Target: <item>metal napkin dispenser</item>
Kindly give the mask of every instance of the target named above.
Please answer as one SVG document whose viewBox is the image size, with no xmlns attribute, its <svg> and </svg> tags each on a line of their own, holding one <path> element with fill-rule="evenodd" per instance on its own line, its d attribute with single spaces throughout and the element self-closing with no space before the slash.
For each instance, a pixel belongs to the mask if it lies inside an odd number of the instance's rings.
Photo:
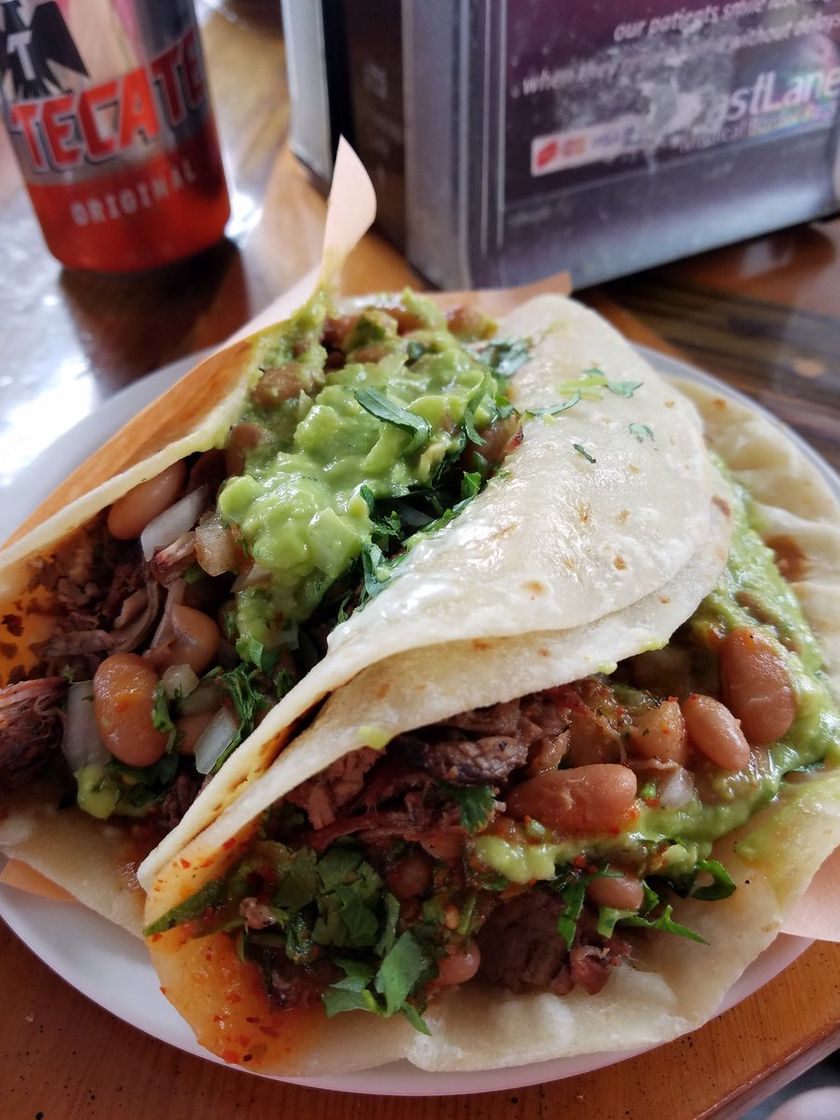
<svg viewBox="0 0 840 1120">
<path fill-rule="evenodd" d="M 293 112 L 292 143 L 297 156 L 322 180 L 328 180 L 339 133 L 351 139 L 375 182 L 380 202 L 379 225 L 431 282 L 447 288 L 509 286 L 567 268 L 578 288 L 833 212 L 840 208 L 840 0 L 735 0 L 713 3 L 646 0 L 370 0 L 283 0 Z"/>
</svg>

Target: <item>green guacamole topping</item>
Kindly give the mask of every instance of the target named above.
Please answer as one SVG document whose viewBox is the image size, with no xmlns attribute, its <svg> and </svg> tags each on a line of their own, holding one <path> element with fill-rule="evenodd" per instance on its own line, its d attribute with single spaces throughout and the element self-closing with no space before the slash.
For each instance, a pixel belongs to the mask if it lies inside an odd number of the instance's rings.
<svg viewBox="0 0 840 1120">
<path fill-rule="evenodd" d="M 218 511 L 225 525 L 234 527 L 243 550 L 255 566 L 248 585 L 237 592 L 234 622 L 241 657 L 255 646 L 271 649 L 296 644 L 295 625 L 310 617 L 332 584 L 367 555 L 366 574 L 382 577 L 382 550 L 371 549 L 382 532 L 378 508 L 383 503 L 438 491 L 445 476 L 449 487 L 469 472 L 459 461 L 470 442 L 480 454 L 484 433 L 507 412 L 499 380 L 486 356 L 447 329 L 446 320 L 434 305 L 405 292 L 400 311 L 410 317 L 412 330 L 399 334 L 397 318 L 376 306 L 364 310 L 341 342 L 343 366 L 331 369 L 323 341 L 332 312 L 326 296 L 320 292 L 264 345 L 257 361 L 264 377 L 256 383 L 241 421 L 258 426 L 263 436 L 247 456 L 245 472 L 227 480 L 218 497 Z M 284 385 L 278 400 L 272 400 L 266 387 L 280 370 Z M 399 535 L 404 545 L 407 526 L 392 521 L 386 535 Z M 455 487 L 459 499 L 478 489 L 478 485 Z M 413 527 L 423 527 L 437 510 L 432 510 Z"/>
<path fill-rule="evenodd" d="M 669 810 L 644 803 L 630 826 L 620 833 L 552 843 L 544 837 L 524 836 L 519 840 L 484 834 L 473 841 L 474 854 L 484 866 L 516 883 L 553 879 L 556 866 L 568 863 L 584 851 L 592 859 L 635 864 L 646 873 L 677 877 L 689 874 L 710 852 L 714 841 L 736 829 L 778 794 L 786 774 L 822 762 L 836 766 L 840 749 L 840 715 L 823 672 L 819 647 L 793 592 L 776 567 L 773 554 L 760 538 L 751 501 L 741 487 L 734 486 L 733 535 L 728 562 L 715 589 L 708 595 L 685 626 L 693 641 L 706 646 L 712 634 L 723 635 L 737 627 L 750 627 L 771 639 L 786 664 L 797 698 L 797 716 L 787 735 L 767 748 L 753 749 L 751 767 L 743 772 L 716 771 L 703 798 L 697 792 L 685 806 Z"/>
</svg>

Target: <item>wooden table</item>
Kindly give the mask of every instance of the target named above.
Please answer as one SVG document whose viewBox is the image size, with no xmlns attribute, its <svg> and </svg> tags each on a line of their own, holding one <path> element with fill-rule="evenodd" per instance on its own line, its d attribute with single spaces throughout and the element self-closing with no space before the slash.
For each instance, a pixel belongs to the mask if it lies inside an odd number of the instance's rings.
<svg viewBox="0 0 840 1120">
<path fill-rule="evenodd" d="M 689 1120 L 733 1118 L 837 1046 L 840 1036 L 840 945 L 816 945 L 760 993 L 692 1035 L 603 1072 L 520 1091 L 442 1100 L 349 1097 L 271 1083 L 183 1055 L 112 1018 L 55 977 L 1 926 L 0 1113 L 4 1120 L 105 1120 L 170 1116 L 190 1120 L 289 1116 L 330 1120 L 365 1114 L 372 1119 L 563 1117 L 567 1120 Z M 288 109 L 280 32 L 264 5 L 218 3 L 202 7 L 205 45 L 233 190 L 232 242 L 163 276 L 122 282 L 64 273 L 44 248 L 4 137 L 0 138 L 0 334 L 0 489 L 48 443 L 129 381 L 202 347 L 220 342 L 302 274 L 318 256 L 324 206 L 287 150 Z M 837 466 L 840 462 L 840 220 L 790 230 L 604 286 L 583 295 L 634 339 L 680 353 L 750 393 L 799 430 Z M 346 269 L 350 291 L 401 286 L 413 277 L 397 251 L 370 235 Z"/>
</svg>

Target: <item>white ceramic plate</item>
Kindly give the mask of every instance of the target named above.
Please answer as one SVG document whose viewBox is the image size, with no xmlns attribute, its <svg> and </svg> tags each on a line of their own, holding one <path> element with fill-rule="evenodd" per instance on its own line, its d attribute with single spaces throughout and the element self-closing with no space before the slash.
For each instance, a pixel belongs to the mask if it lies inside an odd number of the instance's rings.
<svg viewBox="0 0 840 1120">
<path fill-rule="evenodd" d="M 124 1021 L 158 1039 L 205 1059 L 219 1061 L 197 1044 L 190 1029 L 160 993 L 156 977 L 142 943 L 85 908 L 42 899 L 12 888 L 0 886 L 0 914 L 25 944 L 54 971 L 83 994 Z M 194 357 L 174 364 L 134 384 L 108 401 L 60 438 L 17 477 L 0 512 L 0 540 L 4 539 L 69 473 L 144 406 L 159 395 L 196 361 Z M 289 1080 L 319 1088 L 359 1093 L 406 1096 L 449 1095 L 506 1090 L 586 1073 L 634 1056 L 627 1052 L 603 1052 L 521 1066 L 468 1073 L 426 1073 L 404 1061 L 341 1076 Z M 742 1001 L 776 976 L 809 946 L 809 940 L 782 935 L 750 966 L 724 999 L 720 1012 Z M 665 375 L 696 381 L 743 402 L 746 398 L 692 367 L 640 346 L 646 357 Z M 819 468 L 840 498 L 840 481 L 813 449 L 787 428 L 785 432 Z"/>
</svg>

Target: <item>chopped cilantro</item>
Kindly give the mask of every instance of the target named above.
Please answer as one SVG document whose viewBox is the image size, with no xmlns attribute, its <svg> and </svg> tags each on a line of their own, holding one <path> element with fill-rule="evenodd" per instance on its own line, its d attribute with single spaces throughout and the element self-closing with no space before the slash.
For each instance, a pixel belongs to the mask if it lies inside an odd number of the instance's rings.
<svg viewBox="0 0 840 1120">
<path fill-rule="evenodd" d="M 566 943 L 567 950 L 571 950 L 577 930 L 577 925 L 582 912 L 585 895 L 585 889 L 589 877 L 581 877 L 560 888 L 558 892 L 565 903 L 564 909 L 557 921 L 557 931 Z"/>
<path fill-rule="evenodd" d="M 531 347 L 528 340 L 518 339 L 514 340 L 497 340 L 475 344 L 471 349 L 478 359 L 490 368 L 496 376 L 506 379 L 512 377 L 531 356 Z"/>
<path fill-rule="evenodd" d="M 381 936 L 375 947 L 376 954 L 384 956 L 393 948 L 396 938 L 396 930 L 400 912 L 399 900 L 389 891 L 385 896 L 386 914 L 384 926 Z"/>
<path fill-rule="evenodd" d="M 431 437 L 431 426 L 426 419 L 413 413 L 389 400 L 382 392 L 374 388 L 365 388 L 354 391 L 355 400 L 369 413 L 384 422 L 390 423 L 413 436 L 403 452 L 407 455 L 423 449 L 428 443 Z"/>
<path fill-rule="evenodd" d="M 623 381 L 611 381 L 607 380 L 604 385 L 610 392 L 630 399 L 638 389 L 642 387 L 643 382 Z"/>
<path fill-rule="evenodd" d="M 703 944 L 707 943 L 703 937 L 689 928 L 674 921 L 672 917 L 672 906 L 661 902 L 659 895 L 644 881 L 644 901 L 638 911 L 628 910 L 619 910 L 607 907 L 600 907 L 597 931 L 601 936 L 611 937 L 618 922 L 626 926 L 644 928 L 673 934 Z"/>
<path fill-rule="evenodd" d="M 474 424 L 476 407 L 481 402 L 474 399 L 469 401 L 465 409 L 463 419 L 464 430 L 468 441 L 473 444 L 480 446 L 486 442 L 484 438 L 477 433 Z"/>
<path fill-rule="evenodd" d="M 364 585 L 362 595 L 360 599 L 360 606 L 378 594 L 388 581 L 390 575 L 387 562 L 381 549 L 377 544 L 372 542 L 363 547 L 362 558 Z"/>
<path fill-rule="evenodd" d="M 492 787 L 485 785 L 466 787 L 461 787 L 448 782 L 438 782 L 440 787 L 446 795 L 457 803 L 460 809 L 460 824 L 471 834 L 475 834 L 486 826 L 493 812 L 495 793 Z"/>
<path fill-rule="evenodd" d="M 638 797 L 644 801 L 649 801 L 655 799 L 657 792 L 657 787 L 655 779 L 649 779 L 640 787 Z"/>
<path fill-rule="evenodd" d="M 596 459 L 592 456 L 589 453 L 580 443 L 573 443 L 572 445 L 575 451 L 591 463 L 596 463 Z"/>
<path fill-rule="evenodd" d="M 702 944 L 707 944 L 706 940 L 699 934 L 689 928 L 673 921 L 671 905 L 665 905 L 661 912 L 655 917 L 643 915 L 636 911 L 615 910 L 607 907 L 600 908 L 597 932 L 602 936 L 607 937 L 611 936 L 618 921 L 625 926 L 637 927 L 671 933 Z"/>
<path fill-rule="evenodd" d="M 640 442 L 643 442 L 647 439 L 654 441 L 654 432 L 648 425 L 639 423 L 632 423 L 628 425 L 629 432 Z"/>
<path fill-rule="evenodd" d="M 404 931 L 400 936 L 392 948 L 384 958 L 375 978 L 375 990 L 385 997 L 387 1015 L 391 1015 L 400 1009 L 423 975 L 430 971 L 431 961 L 427 953 L 415 938 L 409 931 Z"/>
<path fill-rule="evenodd" d="M 170 751 L 174 748 L 180 735 L 170 713 L 169 706 L 169 699 L 161 681 L 155 687 L 153 695 L 152 724 L 156 730 L 168 736 L 166 750 Z"/>
<path fill-rule="evenodd" d="M 693 871 L 686 877 L 677 881 L 669 881 L 668 885 L 682 897 L 692 897 L 709 901 L 727 898 L 736 891 L 736 886 L 726 869 L 719 861 L 710 858 L 698 861 Z M 704 872 L 711 877 L 712 882 L 704 886 L 694 887 L 698 876 Z"/>
<path fill-rule="evenodd" d="M 576 406 L 583 399 L 579 390 L 575 390 L 566 400 L 556 405 L 541 407 L 527 410 L 526 415 L 532 417 L 538 417 L 558 415 Z"/>
<path fill-rule="evenodd" d="M 146 937 L 168 931 L 175 926 L 199 917 L 209 909 L 215 908 L 224 902 L 227 896 L 227 885 L 224 879 L 216 879 L 211 881 L 183 902 L 171 909 L 154 922 L 145 927 L 143 933 Z"/>
<path fill-rule="evenodd" d="M 410 339 L 407 344 L 407 359 L 410 364 L 416 361 L 427 352 L 426 346 L 421 342 L 415 339 Z"/>
<path fill-rule="evenodd" d="M 467 501 L 478 495 L 481 485 L 482 477 L 479 472 L 467 472 L 462 476 L 461 483 L 461 493 L 463 501 Z"/>
</svg>

